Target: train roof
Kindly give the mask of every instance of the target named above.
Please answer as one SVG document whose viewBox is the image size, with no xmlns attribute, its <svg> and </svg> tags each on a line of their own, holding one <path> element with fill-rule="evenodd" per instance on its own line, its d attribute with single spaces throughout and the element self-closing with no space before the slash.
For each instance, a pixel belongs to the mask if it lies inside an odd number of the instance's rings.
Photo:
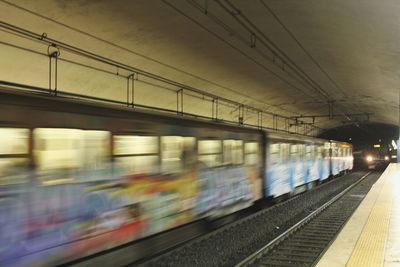
<svg viewBox="0 0 400 267">
<path fill-rule="evenodd" d="M 51 95 L 42 88 L 32 87 L 33 90 L 23 90 L 5 87 L 0 85 L 0 104 L 5 104 L 14 105 L 20 104 L 24 106 L 38 106 L 57 111 L 70 111 L 76 113 L 82 112 L 88 114 L 105 114 L 105 116 L 113 115 L 134 113 L 143 118 L 150 118 L 160 121 L 167 120 L 178 124 L 191 125 L 209 126 L 213 128 L 220 128 L 233 131 L 244 132 L 262 133 L 259 128 L 239 125 L 237 123 L 219 120 L 213 120 L 209 118 L 186 113 L 179 115 L 176 111 L 163 109 L 153 109 L 142 106 L 133 108 L 126 106 L 126 103 L 117 101 L 108 101 L 105 99 L 88 97 L 77 94 L 73 94 L 61 92 L 57 96 Z M 41 89 L 40 91 L 34 89 Z"/>
<path fill-rule="evenodd" d="M 141 106 L 135 108 L 127 107 L 125 102 L 121 101 L 116 101 L 99 98 L 60 91 L 57 97 L 50 94 L 48 89 L 33 86 L 29 86 L 2 82 L 0 86 L 0 93 L 2 96 L 0 103 L 5 103 L 10 104 L 19 101 L 26 103 L 37 105 L 49 106 L 47 101 L 55 102 L 58 104 L 51 106 L 58 110 L 62 110 L 70 108 L 77 112 L 76 107 L 92 109 L 99 111 L 103 111 L 108 115 L 110 111 L 121 112 L 130 112 L 135 113 L 141 116 L 148 117 L 157 118 L 161 120 L 169 119 L 177 123 L 181 122 L 198 124 L 211 126 L 215 128 L 221 127 L 227 129 L 243 132 L 264 133 L 270 138 L 298 141 L 314 143 L 316 142 L 321 143 L 329 142 L 352 146 L 349 143 L 329 140 L 297 134 L 274 131 L 270 129 L 260 129 L 252 125 L 240 125 L 233 122 L 221 120 L 213 120 L 208 117 L 199 116 L 194 114 L 187 113 L 179 114 L 171 110 Z M 32 103 L 32 97 L 36 102 Z"/>
</svg>

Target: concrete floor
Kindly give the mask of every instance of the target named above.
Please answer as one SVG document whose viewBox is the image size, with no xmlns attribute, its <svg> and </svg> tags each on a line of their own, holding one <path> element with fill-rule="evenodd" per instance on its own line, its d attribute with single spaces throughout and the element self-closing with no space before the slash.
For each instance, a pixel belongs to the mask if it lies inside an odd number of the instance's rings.
<svg viewBox="0 0 400 267">
<path fill-rule="evenodd" d="M 372 188 L 354 214 L 347 223 L 329 249 L 324 255 L 318 264 L 317 267 L 348 266 L 400 266 L 400 197 L 397 193 L 400 188 L 400 164 L 391 164 Z"/>
</svg>

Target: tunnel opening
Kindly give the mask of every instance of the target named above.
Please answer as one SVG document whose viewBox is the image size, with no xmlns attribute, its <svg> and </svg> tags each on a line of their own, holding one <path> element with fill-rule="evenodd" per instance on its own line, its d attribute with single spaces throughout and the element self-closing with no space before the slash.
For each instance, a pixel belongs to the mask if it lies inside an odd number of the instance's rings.
<svg viewBox="0 0 400 267">
<path fill-rule="evenodd" d="M 319 135 L 320 138 L 331 139 L 352 143 L 353 147 L 354 168 L 359 169 L 384 169 L 391 162 L 397 162 L 398 150 L 397 150 L 399 135 L 399 127 L 393 124 L 375 123 L 366 123 L 362 124 L 358 124 L 346 125 L 326 130 Z"/>
</svg>

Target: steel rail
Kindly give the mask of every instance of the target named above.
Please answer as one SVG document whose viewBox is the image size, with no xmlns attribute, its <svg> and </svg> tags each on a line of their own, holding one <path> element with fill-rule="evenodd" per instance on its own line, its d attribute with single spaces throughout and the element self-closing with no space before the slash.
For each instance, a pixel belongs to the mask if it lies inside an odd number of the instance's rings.
<svg viewBox="0 0 400 267">
<path fill-rule="evenodd" d="M 322 212 L 328 207 L 335 202 L 350 190 L 362 181 L 369 175 L 373 172 L 370 171 L 359 179 L 359 180 L 354 183 L 341 192 L 317 209 L 288 229 L 277 237 L 255 252 L 237 264 L 236 267 L 241 267 L 251 265 L 255 261 L 260 258 L 272 249 L 281 242 L 290 236 L 290 234 L 294 232 L 301 227 L 313 219 Z"/>
</svg>

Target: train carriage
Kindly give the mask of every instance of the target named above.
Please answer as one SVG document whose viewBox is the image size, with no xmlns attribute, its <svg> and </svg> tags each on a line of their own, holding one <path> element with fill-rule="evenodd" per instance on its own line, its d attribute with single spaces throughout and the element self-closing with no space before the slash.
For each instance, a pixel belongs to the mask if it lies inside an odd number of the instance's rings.
<svg viewBox="0 0 400 267">
<path fill-rule="evenodd" d="M 267 165 L 266 182 L 266 195 L 276 197 L 288 193 L 293 192 L 300 187 L 316 181 L 321 181 L 329 177 L 330 173 L 329 168 L 329 144 L 326 140 L 290 134 L 268 132 L 267 158 L 266 167 Z"/>
<path fill-rule="evenodd" d="M 2 222 L 0 229 L 4 244 L 0 249 L 0 263 L 40 251 L 53 249 L 52 254 L 69 260 L 182 225 L 205 216 L 221 216 L 249 206 L 262 197 L 262 146 L 264 137 L 261 131 L 169 116 L 136 111 L 131 108 L 112 108 L 74 100 L 1 92 L 0 135 L 2 142 L 0 149 L 0 178 Z M 59 246 L 64 246 L 62 254 Z"/>
<path fill-rule="evenodd" d="M 349 143 L 330 140 L 331 154 L 331 174 L 333 175 L 337 175 L 349 170 L 353 169 L 353 164 L 352 147 Z"/>
<path fill-rule="evenodd" d="M 282 134 L 245 127 L 147 111 L 101 103 L 90 102 L 79 99 L 57 97 L 31 92 L 18 92 L 2 89 L 0 94 L 0 236 L 3 242 L 0 246 L 0 266 L 29 264 L 48 265 L 60 264 L 174 228 L 207 217 L 220 217 L 248 207 L 265 198 L 298 192 L 299 188 L 322 181 L 331 175 L 351 168 L 351 145 L 337 142 L 290 134 Z"/>
</svg>

